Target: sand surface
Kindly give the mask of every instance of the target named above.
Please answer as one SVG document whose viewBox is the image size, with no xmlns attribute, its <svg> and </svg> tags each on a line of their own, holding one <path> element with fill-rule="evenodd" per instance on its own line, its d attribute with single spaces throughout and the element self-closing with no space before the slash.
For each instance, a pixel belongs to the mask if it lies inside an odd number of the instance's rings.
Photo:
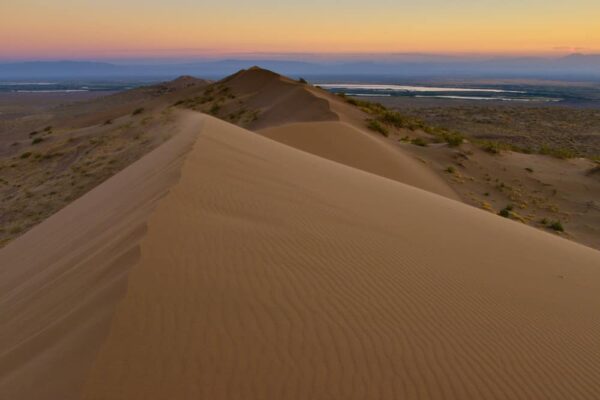
<svg viewBox="0 0 600 400">
<path fill-rule="evenodd" d="M 139 241 L 146 233 L 146 220 L 158 201 L 178 177 L 184 153 L 191 148 L 196 130 L 181 124 L 179 135 L 156 150 L 63 209 L 0 251 L 0 399 L 77 399 L 90 365 L 107 333 L 116 302 L 126 291 L 128 269 L 140 259 Z"/>
<path fill-rule="evenodd" d="M 314 122 L 310 123 L 296 123 L 260 130 L 260 134 L 298 149 L 356 168 L 382 176 L 450 198 L 459 200 L 458 195 L 436 174 L 415 158 L 407 154 L 375 134 L 362 130 L 344 122 Z"/>
<path fill-rule="evenodd" d="M 600 395 L 600 252 L 405 184 L 289 147 L 205 115 L 188 113 L 182 122 L 183 142 L 170 141 L 0 251 L 0 328 L 0 397 L 16 399 L 597 399 Z M 88 256 L 120 263 L 90 262 L 80 254 L 90 245 Z M 186 153 L 193 134 L 198 134 L 192 149 Z"/>
</svg>

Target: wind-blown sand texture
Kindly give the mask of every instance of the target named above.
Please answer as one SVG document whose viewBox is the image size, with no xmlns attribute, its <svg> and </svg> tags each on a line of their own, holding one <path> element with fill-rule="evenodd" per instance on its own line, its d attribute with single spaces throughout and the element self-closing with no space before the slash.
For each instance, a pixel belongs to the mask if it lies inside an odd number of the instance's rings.
<svg viewBox="0 0 600 400">
<path fill-rule="evenodd" d="M 312 123 L 294 123 L 261 130 L 260 134 L 295 148 L 350 166 L 411 185 L 435 193 L 457 200 L 459 199 L 455 192 L 436 174 L 414 158 L 400 151 L 389 143 L 371 133 L 359 129 L 345 122 L 316 122 Z"/>
<path fill-rule="evenodd" d="M 192 147 L 194 133 L 183 125 L 179 135 L 54 215 L 0 251 L 0 399 L 72 399 L 77 398 L 89 366 L 105 336 L 117 301 L 126 290 L 129 267 L 137 262 L 140 254 L 139 241 L 146 235 L 146 220 L 159 200 L 178 177 L 184 153 Z"/>
<path fill-rule="evenodd" d="M 1 279 L 0 397 L 17 399 L 583 399 L 600 397 L 600 252 L 419 189 L 295 149 L 204 115 L 189 113 L 182 117 L 185 135 L 176 137 L 0 251 Z M 89 256 L 121 260 L 120 264 L 102 265 L 87 261 L 74 238 L 90 244 Z M 187 154 L 192 135 L 198 136 Z M 69 266 L 60 267 L 61 260 L 69 260 Z M 106 286 L 103 296 L 95 294 Z"/>
</svg>

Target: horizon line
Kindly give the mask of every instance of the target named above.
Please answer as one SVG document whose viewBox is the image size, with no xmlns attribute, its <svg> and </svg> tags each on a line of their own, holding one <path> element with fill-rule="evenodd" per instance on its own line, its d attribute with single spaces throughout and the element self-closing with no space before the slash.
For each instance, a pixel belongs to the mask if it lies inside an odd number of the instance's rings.
<svg viewBox="0 0 600 400">
<path fill-rule="evenodd" d="M 490 53 L 482 52 L 342 52 L 336 53 L 326 52 L 242 52 L 199 54 L 181 54 L 177 55 L 151 54 L 135 56 L 102 55 L 76 56 L 59 55 L 17 56 L 0 57 L 0 63 L 27 62 L 116 62 L 153 60 L 168 61 L 197 61 L 252 60 L 262 60 L 262 56 L 271 61 L 296 61 L 313 62 L 321 60 L 326 61 L 355 61 L 363 58 L 372 60 L 368 57 L 381 57 L 390 61 L 400 57 L 438 57 L 459 59 L 464 58 L 482 59 L 491 58 L 521 58 L 528 57 L 556 59 L 572 56 L 600 56 L 600 50 L 589 52 L 576 51 L 547 53 L 549 52 Z M 295 59 L 299 57 L 310 57 L 313 59 Z"/>
</svg>

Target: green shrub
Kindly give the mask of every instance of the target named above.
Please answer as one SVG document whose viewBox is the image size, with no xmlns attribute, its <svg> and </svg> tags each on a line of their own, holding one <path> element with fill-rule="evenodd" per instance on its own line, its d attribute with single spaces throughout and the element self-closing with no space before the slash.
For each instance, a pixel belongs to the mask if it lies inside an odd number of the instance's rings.
<svg viewBox="0 0 600 400">
<path fill-rule="evenodd" d="M 143 113 L 144 112 L 144 108 L 142 107 L 143 108 L 138 108 L 132 112 L 132 115 L 135 116 Z"/>
<path fill-rule="evenodd" d="M 370 114 L 381 114 L 388 110 L 384 106 L 379 103 L 373 103 L 368 101 L 360 100 L 352 98 L 347 98 L 346 100 L 348 103 L 360 108 L 361 110 Z"/>
<path fill-rule="evenodd" d="M 547 155 L 557 158 L 562 159 L 576 158 L 578 155 L 576 152 L 570 149 L 566 148 L 556 148 L 545 145 L 541 145 L 539 151 L 540 154 Z"/>
<path fill-rule="evenodd" d="M 504 146 L 498 142 L 490 141 L 481 141 L 480 144 L 481 148 L 485 151 L 491 154 L 500 154 L 504 149 L 505 151 L 505 146 Z"/>
<path fill-rule="evenodd" d="M 504 208 L 497 214 L 505 218 L 510 218 L 511 215 L 510 210 L 509 210 L 506 208 Z"/>
<path fill-rule="evenodd" d="M 406 119 L 400 114 L 396 112 L 390 111 L 384 111 L 380 117 L 380 120 L 383 122 L 393 126 L 399 128 L 407 127 L 408 124 Z"/>
<path fill-rule="evenodd" d="M 429 144 L 422 138 L 418 137 L 411 140 L 411 142 L 414 146 L 415 145 L 423 147 L 425 147 Z"/>
<path fill-rule="evenodd" d="M 505 218 L 511 218 L 513 215 L 512 210 L 513 212 L 514 207 L 511 203 L 504 208 L 497 214 Z"/>
<path fill-rule="evenodd" d="M 445 170 L 447 173 L 454 174 L 456 171 L 455 167 L 453 166 L 448 166 Z"/>
<path fill-rule="evenodd" d="M 25 159 L 31 156 L 32 153 L 30 152 L 26 152 L 22 153 L 20 157 L 21 159 Z"/>
<path fill-rule="evenodd" d="M 39 137 L 35 138 L 34 138 L 31 143 L 33 145 L 40 143 L 44 140 L 43 138 Z"/>
<path fill-rule="evenodd" d="M 564 232 L 564 228 L 561 222 L 559 221 L 551 221 L 547 226 L 548 228 L 558 232 Z"/>
<path fill-rule="evenodd" d="M 369 129 L 379 133 L 387 137 L 389 134 L 389 130 L 378 121 L 374 119 L 369 119 L 367 122 L 367 126 Z"/>
<path fill-rule="evenodd" d="M 464 135 L 461 134 L 456 132 L 445 131 L 438 136 L 444 141 L 451 147 L 455 147 L 459 146 L 463 143 L 464 139 Z"/>
</svg>

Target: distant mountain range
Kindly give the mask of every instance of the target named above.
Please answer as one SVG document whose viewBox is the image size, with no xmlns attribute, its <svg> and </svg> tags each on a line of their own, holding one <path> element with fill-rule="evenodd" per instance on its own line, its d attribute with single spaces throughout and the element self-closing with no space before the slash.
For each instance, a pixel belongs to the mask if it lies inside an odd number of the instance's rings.
<svg viewBox="0 0 600 400">
<path fill-rule="evenodd" d="M 473 59 L 455 57 L 421 57 L 395 58 L 349 61 L 345 60 L 333 61 L 312 61 L 253 59 L 233 59 L 175 63 L 169 64 L 161 63 L 131 64 L 83 61 L 39 61 L 0 63 L 0 79 L 78 79 L 153 78 L 171 78 L 182 75 L 191 75 L 212 78 L 219 78 L 240 70 L 256 65 L 292 76 L 316 77 L 349 76 L 368 76 L 414 78 L 435 77 L 454 78 L 514 78 L 579 79 L 600 80 L 600 55 L 574 54 L 558 58 L 533 57 Z"/>
</svg>

